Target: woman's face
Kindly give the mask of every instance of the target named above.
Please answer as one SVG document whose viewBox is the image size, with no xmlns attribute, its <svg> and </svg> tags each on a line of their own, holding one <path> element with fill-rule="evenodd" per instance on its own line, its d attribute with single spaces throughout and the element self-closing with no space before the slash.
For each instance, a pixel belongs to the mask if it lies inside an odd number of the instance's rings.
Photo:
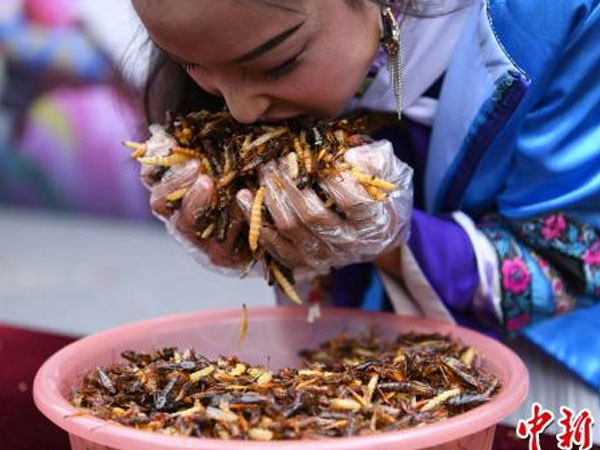
<svg viewBox="0 0 600 450">
<path fill-rule="evenodd" d="M 367 1 L 362 11 L 354 8 L 343 0 L 131 0 L 154 42 L 175 60 L 181 63 L 199 86 L 210 93 L 224 98 L 230 111 L 238 121 L 245 123 L 280 120 L 299 115 L 330 117 L 339 114 L 355 93 L 366 76 L 377 50 L 380 32 L 378 7 Z"/>
</svg>

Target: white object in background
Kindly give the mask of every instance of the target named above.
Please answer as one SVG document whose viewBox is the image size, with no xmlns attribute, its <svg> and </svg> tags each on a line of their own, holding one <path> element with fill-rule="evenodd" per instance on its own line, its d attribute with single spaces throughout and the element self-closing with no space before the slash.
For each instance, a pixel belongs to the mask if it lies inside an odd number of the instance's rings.
<svg viewBox="0 0 600 450">
<path fill-rule="evenodd" d="M 86 31 L 90 37 L 102 50 L 106 52 L 120 69 L 126 80 L 136 87 L 142 86 L 146 77 L 151 47 L 147 44 L 148 36 L 129 1 L 117 0 L 80 0 L 80 9 L 79 13 L 80 19 Z"/>
<path fill-rule="evenodd" d="M 0 9 L 0 23 L 13 18 L 22 11 L 23 7 L 23 0 L 2 0 L 2 6 Z"/>
</svg>

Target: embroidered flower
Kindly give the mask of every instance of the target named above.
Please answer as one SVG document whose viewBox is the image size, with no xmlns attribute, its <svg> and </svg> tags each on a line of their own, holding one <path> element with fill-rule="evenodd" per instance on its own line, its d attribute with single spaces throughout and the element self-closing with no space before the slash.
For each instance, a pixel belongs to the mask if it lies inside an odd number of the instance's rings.
<svg viewBox="0 0 600 450">
<path fill-rule="evenodd" d="M 517 331 L 521 329 L 527 325 L 531 322 L 531 318 L 529 314 L 521 314 L 521 315 L 511 318 L 507 321 L 505 327 L 507 331 Z"/>
<path fill-rule="evenodd" d="M 515 257 L 516 258 L 504 260 L 502 264 L 502 281 L 504 289 L 513 293 L 514 294 L 519 294 L 525 292 L 531 279 L 531 276 L 524 261 L 522 259 Z"/>
<path fill-rule="evenodd" d="M 593 265 L 596 266 L 600 265 L 600 241 L 596 241 L 587 250 L 584 255 L 584 262 L 589 265 Z"/>
<path fill-rule="evenodd" d="M 567 226 L 565 218 L 562 214 L 549 215 L 544 221 L 544 224 L 541 232 L 543 236 L 546 240 L 553 240 L 559 238 Z"/>
</svg>

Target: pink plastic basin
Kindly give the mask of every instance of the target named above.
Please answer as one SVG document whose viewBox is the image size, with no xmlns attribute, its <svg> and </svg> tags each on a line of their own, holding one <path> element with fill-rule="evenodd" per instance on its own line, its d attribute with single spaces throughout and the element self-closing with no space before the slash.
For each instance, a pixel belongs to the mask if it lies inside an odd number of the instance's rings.
<svg viewBox="0 0 600 450">
<path fill-rule="evenodd" d="M 388 313 L 372 313 L 343 309 L 324 309 L 322 318 L 314 324 L 307 323 L 305 308 L 261 308 L 250 310 L 248 335 L 242 347 L 238 347 L 238 329 L 240 321 L 240 309 L 212 311 L 168 317 L 122 326 L 84 338 L 62 349 L 46 361 L 36 375 L 33 392 L 36 405 L 50 420 L 69 433 L 73 450 L 102 450 L 112 449 L 129 450 L 208 449 L 214 450 L 253 449 L 381 449 L 490 450 L 497 423 L 521 405 L 528 391 L 528 373 L 522 361 L 509 349 L 497 341 L 468 329 L 433 320 L 399 316 Z M 297 351 L 302 348 L 313 347 L 344 332 L 351 334 L 364 332 L 374 327 L 381 331 L 382 337 L 392 340 L 399 333 L 413 332 L 449 334 L 476 348 L 487 361 L 487 367 L 502 379 L 503 387 L 494 400 L 464 414 L 433 424 L 407 430 L 377 434 L 371 436 L 329 439 L 317 441 L 276 441 L 272 442 L 224 441 L 213 439 L 172 437 L 126 427 L 86 415 L 72 416 L 76 411 L 67 400 L 71 388 L 79 383 L 82 373 L 97 366 L 122 361 L 119 354 L 125 349 L 146 350 L 167 346 L 192 347 L 210 357 L 235 354 L 250 363 L 269 364 L 272 369 L 299 363 Z"/>
</svg>

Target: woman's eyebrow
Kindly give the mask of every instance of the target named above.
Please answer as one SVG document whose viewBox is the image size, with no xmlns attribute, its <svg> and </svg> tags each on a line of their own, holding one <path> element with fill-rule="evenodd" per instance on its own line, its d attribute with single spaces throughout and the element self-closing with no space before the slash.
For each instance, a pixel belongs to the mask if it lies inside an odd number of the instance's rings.
<svg viewBox="0 0 600 450">
<path fill-rule="evenodd" d="M 305 21 L 302 22 L 286 30 L 245 54 L 231 61 L 231 64 L 237 64 L 251 61 L 259 57 L 278 46 L 285 41 L 304 25 Z"/>
<path fill-rule="evenodd" d="M 150 39 L 150 40 L 155 47 L 166 55 L 175 62 L 179 64 L 188 65 L 192 65 L 200 66 L 199 64 L 193 63 L 190 62 L 178 57 L 167 51 L 158 45 L 154 40 Z"/>
</svg>

